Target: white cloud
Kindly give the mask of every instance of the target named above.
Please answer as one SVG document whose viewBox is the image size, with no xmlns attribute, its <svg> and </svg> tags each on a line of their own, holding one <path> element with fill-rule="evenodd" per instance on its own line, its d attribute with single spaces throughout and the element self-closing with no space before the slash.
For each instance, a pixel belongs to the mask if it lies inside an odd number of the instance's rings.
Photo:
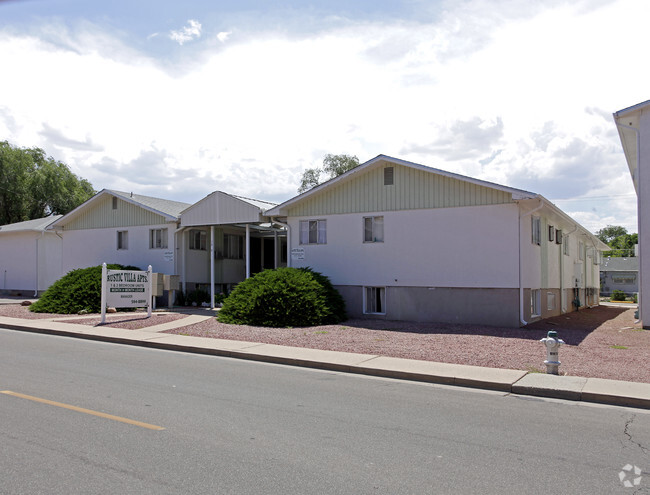
<svg viewBox="0 0 650 495">
<path fill-rule="evenodd" d="M 228 40 L 232 33 L 231 31 L 226 31 L 228 32 L 220 32 L 217 34 L 217 38 L 220 42 L 224 43 Z"/>
<path fill-rule="evenodd" d="M 594 231 L 608 223 L 635 227 L 635 198 L 610 112 L 647 99 L 648 68 L 638 62 L 633 46 L 644 46 L 644 18 L 650 7 L 644 0 L 620 0 L 573 6 L 563 2 L 537 4 L 534 8 L 514 9 L 511 2 L 475 1 L 448 4 L 448 10 L 433 22 L 382 21 L 358 23 L 293 37 L 287 33 L 239 31 L 235 41 L 225 31 L 195 47 L 175 64 L 146 57 L 93 25 L 36 37 L 0 32 L 0 65 L 15 68 L 12 78 L 0 78 L 0 128 L 11 142 L 24 146 L 39 146 L 69 164 L 75 173 L 90 180 L 96 189 L 115 188 L 193 202 L 217 189 L 278 202 L 295 194 L 302 169 L 320 164 L 324 153 L 353 153 L 363 161 L 382 153 L 536 192 L 553 199 L 605 198 L 557 203 Z M 201 24 L 192 20 L 176 34 L 179 45 L 201 37 Z M 634 78 L 624 71 L 634 66 Z"/>
<path fill-rule="evenodd" d="M 180 45 L 182 45 L 186 42 L 193 40 L 201 36 L 201 32 L 202 26 L 198 21 L 194 20 L 187 20 L 188 24 L 178 31 L 174 30 L 169 33 L 169 38 L 176 42 Z"/>
</svg>

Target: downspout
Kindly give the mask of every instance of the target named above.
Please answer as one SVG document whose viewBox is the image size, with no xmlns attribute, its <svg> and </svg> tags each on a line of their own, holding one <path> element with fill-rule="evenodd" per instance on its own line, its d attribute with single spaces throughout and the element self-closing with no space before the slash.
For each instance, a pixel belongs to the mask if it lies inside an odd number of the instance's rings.
<svg viewBox="0 0 650 495">
<path fill-rule="evenodd" d="M 215 228 L 213 224 L 210 227 L 210 309 L 213 310 L 215 309 L 215 279 L 214 275 L 215 253 Z"/>
<path fill-rule="evenodd" d="M 522 219 L 532 214 L 541 209 L 544 205 L 544 199 L 538 198 L 540 202 L 539 206 L 529 211 L 524 214 L 519 216 L 518 229 L 519 244 L 518 248 L 519 256 L 519 288 L 520 310 L 520 323 L 524 326 L 528 325 L 528 323 L 524 318 L 524 293 L 522 271 L 522 256 L 521 233 L 521 223 Z"/>
<path fill-rule="evenodd" d="M 36 260 L 35 281 L 35 289 L 33 297 L 38 297 L 38 291 L 39 269 L 39 237 L 37 237 L 36 240 Z M 41 232 L 41 234 L 40 238 L 42 239 L 44 232 Z"/>
<path fill-rule="evenodd" d="M 286 224 L 279 221 L 273 217 L 271 217 L 271 222 L 279 225 L 285 228 L 287 232 L 287 267 L 291 267 L 291 258 L 290 254 L 291 246 L 291 230 L 289 225 L 287 222 Z"/>
</svg>

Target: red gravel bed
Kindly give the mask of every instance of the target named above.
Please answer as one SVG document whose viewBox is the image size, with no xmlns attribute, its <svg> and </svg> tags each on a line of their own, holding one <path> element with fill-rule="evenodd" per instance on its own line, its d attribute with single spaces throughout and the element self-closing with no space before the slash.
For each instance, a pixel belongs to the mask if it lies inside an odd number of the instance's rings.
<svg viewBox="0 0 650 495">
<path fill-rule="evenodd" d="M 560 348 L 561 373 L 575 376 L 594 377 L 650 383 L 650 331 L 643 330 L 634 321 L 634 309 L 605 306 L 598 306 L 534 323 L 524 328 L 506 328 L 475 325 L 461 325 L 426 323 L 414 323 L 378 320 L 350 320 L 341 325 L 298 328 L 268 328 L 223 324 L 212 318 L 203 322 L 170 330 L 165 333 L 255 342 L 301 347 L 499 368 L 544 371 L 545 348 L 539 341 L 550 330 L 555 330 L 567 344 Z M 186 315 L 155 315 L 150 319 L 134 314 L 126 313 L 112 316 L 108 326 L 123 328 L 141 328 L 184 317 Z M 0 305 L 0 316 L 61 318 L 61 315 L 37 315 L 18 305 Z M 76 321 L 81 324 L 95 325 L 100 322 L 97 314 Z"/>
</svg>

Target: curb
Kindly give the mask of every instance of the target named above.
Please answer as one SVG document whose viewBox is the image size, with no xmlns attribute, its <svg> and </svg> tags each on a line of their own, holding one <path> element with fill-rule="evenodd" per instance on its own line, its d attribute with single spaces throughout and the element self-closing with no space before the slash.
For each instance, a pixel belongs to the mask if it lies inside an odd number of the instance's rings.
<svg viewBox="0 0 650 495">
<path fill-rule="evenodd" d="M 497 391 L 512 394 L 543 397 L 638 408 L 650 409 L 650 384 L 593 378 L 551 375 L 517 370 L 491 368 L 395 358 L 377 355 L 359 354 L 258 343 L 156 333 L 139 330 L 126 330 L 107 327 L 81 327 L 77 324 L 47 322 L 48 326 L 38 324 L 38 319 L 28 325 L 15 322 L 16 318 L 0 317 L 0 327 L 12 330 L 76 338 L 180 352 L 209 355 L 300 367 L 396 379 Z"/>
</svg>

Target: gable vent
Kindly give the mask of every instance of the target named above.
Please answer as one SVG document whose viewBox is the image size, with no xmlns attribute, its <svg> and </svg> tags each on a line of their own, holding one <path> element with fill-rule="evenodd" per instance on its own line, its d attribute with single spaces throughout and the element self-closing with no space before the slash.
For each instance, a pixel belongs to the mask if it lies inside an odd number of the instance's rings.
<svg viewBox="0 0 650 495">
<path fill-rule="evenodd" d="M 394 183 L 394 168 L 392 167 L 387 167 L 385 168 L 384 169 L 384 185 L 393 185 Z"/>
</svg>

